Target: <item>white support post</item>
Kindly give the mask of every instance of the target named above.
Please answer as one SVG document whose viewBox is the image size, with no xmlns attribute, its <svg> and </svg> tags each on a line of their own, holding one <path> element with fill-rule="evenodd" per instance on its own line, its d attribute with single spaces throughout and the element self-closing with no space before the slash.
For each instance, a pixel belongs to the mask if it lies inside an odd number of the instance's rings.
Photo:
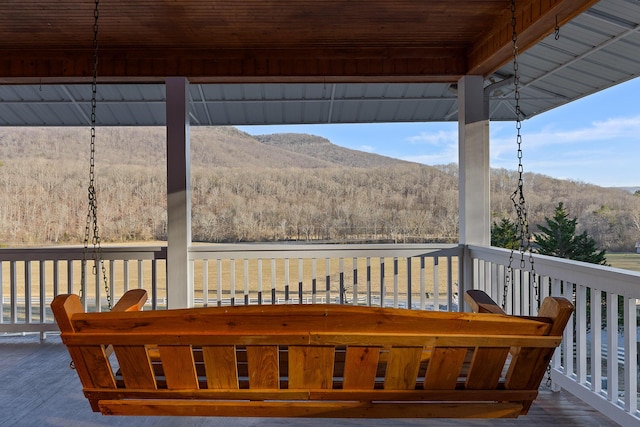
<svg viewBox="0 0 640 427">
<path fill-rule="evenodd" d="M 459 160 L 459 238 L 460 244 L 490 245 L 490 197 L 489 128 L 488 108 L 485 101 L 484 90 L 484 80 L 482 76 L 463 76 L 458 83 Z M 465 290 L 472 288 L 472 262 L 467 257 L 461 264 L 459 295 L 462 302 Z"/>
<path fill-rule="evenodd" d="M 483 78 L 479 76 L 465 76 L 460 79 L 458 85 L 459 125 L 459 163 L 460 243 L 467 244 L 490 245 L 490 191 L 489 136 L 489 122 L 484 97 Z"/>
<path fill-rule="evenodd" d="M 193 307 L 193 282 L 188 253 L 191 242 L 191 197 L 190 174 L 190 142 L 188 106 L 188 99 L 189 81 L 183 77 L 171 77 L 166 79 L 167 167 L 167 209 L 168 221 L 167 266 L 167 302 L 168 308 L 178 308 Z"/>
</svg>

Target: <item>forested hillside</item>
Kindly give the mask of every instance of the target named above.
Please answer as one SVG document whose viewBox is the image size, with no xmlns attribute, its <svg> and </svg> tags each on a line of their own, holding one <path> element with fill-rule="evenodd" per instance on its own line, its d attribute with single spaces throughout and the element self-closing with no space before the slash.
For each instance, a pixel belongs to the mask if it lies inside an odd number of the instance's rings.
<svg viewBox="0 0 640 427">
<path fill-rule="evenodd" d="M 215 242 L 288 240 L 383 241 L 457 241 L 457 165 L 430 167 L 339 147 L 322 138 L 308 135 L 287 134 L 253 137 L 234 128 L 191 128 L 193 219 L 193 240 Z M 27 128 L 1 128 L 0 136 L 0 245 L 68 243 L 82 242 L 87 208 L 89 129 Z M 99 214 L 103 241 L 166 239 L 166 179 L 165 130 L 161 128 L 99 128 L 97 135 L 96 166 Z M 526 174 L 525 187 L 531 225 L 542 223 L 560 201 L 578 221 L 579 230 L 587 230 L 605 249 L 631 251 L 640 233 L 640 199 L 625 191 L 566 181 L 535 174 Z M 496 219 L 512 214 L 510 196 L 515 187 L 517 176 L 513 171 L 497 170 L 492 172 L 492 209 Z"/>
</svg>

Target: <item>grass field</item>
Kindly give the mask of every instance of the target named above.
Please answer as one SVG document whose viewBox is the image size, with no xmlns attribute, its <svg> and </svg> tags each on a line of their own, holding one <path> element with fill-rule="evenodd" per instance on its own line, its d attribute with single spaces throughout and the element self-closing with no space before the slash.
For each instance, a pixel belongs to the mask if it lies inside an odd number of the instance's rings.
<svg viewBox="0 0 640 427">
<path fill-rule="evenodd" d="M 640 272 L 640 254 L 634 253 L 607 253 L 606 256 L 608 264 L 609 264 L 613 267 L 631 270 Z"/>
</svg>

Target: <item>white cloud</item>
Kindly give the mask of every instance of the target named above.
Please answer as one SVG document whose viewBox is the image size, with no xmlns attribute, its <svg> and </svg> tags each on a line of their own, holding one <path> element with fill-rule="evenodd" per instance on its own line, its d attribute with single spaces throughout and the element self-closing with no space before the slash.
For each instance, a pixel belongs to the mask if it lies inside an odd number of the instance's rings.
<svg viewBox="0 0 640 427">
<path fill-rule="evenodd" d="M 591 141 L 608 140 L 621 138 L 636 137 L 640 132 L 640 116 L 628 117 L 611 118 L 604 121 L 595 121 L 587 128 L 564 132 L 557 132 L 558 139 L 563 142 L 576 142 Z"/>
<path fill-rule="evenodd" d="M 375 148 L 373 146 L 367 145 L 361 145 L 358 149 L 358 150 L 370 153 L 374 153 L 375 152 Z"/>
<path fill-rule="evenodd" d="M 417 144 L 425 144 L 435 146 L 440 146 L 453 144 L 457 144 L 458 136 L 457 131 L 452 131 L 440 130 L 436 132 L 422 132 L 417 135 L 408 137 L 405 139 L 409 142 Z"/>
<path fill-rule="evenodd" d="M 412 144 L 420 146 L 425 148 L 417 149 L 418 153 L 404 155 L 399 157 L 403 160 L 429 165 L 446 164 L 458 161 L 458 135 L 457 130 L 439 130 L 432 132 L 421 131 L 418 135 L 406 137 L 405 140 Z"/>
<path fill-rule="evenodd" d="M 536 121 L 524 122 L 521 130 L 522 138 L 523 163 L 525 171 L 545 174 L 555 177 L 566 177 L 570 179 L 602 185 L 624 185 L 637 180 L 635 171 L 640 161 L 640 152 L 636 147 L 640 130 L 640 115 L 629 117 L 620 117 L 591 122 L 582 127 L 568 130 L 562 129 L 554 123 L 534 129 Z M 491 166 L 499 168 L 516 169 L 518 162 L 517 155 L 516 130 L 514 126 L 511 130 L 507 127 L 491 130 Z"/>
<path fill-rule="evenodd" d="M 561 130 L 549 125 L 542 128 L 535 132 L 527 131 L 527 122 L 524 122 L 521 130 L 522 144 L 522 149 L 525 154 L 532 153 L 538 156 L 555 156 L 557 161 L 566 161 L 557 157 L 561 155 L 564 159 L 578 157 L 590 158 L 591 161 L 598 160 L 600 155 L 605 152 L 609 152 L 619 144 L 631 138 L 636 139 L 640 132 L 640 115 L 633 117 L 612 118 L 602 121 L 596 121 L 583 128 L 568 130 Z M 516 154 L 517 146 L 515 125 L 510 131 L 508 127 L 501 127 L 492 131 L 491 142 L 491 153 L 492 161 L 501 162 L 506 158 Z M 580 146 L 567 151 L 569 145 L 580 144 Z M 512 136 L 504 136 L 511 131 Z M 540 150 L 546 150 L 542 154 Z"/>
<path fill-rule="evenodd" d="M 640 151 L 636 147 L 640 133 L 640 115 L 624 117 L 613 117 L 602 120 L 594 120 L 579 127 L 575 125 L 576 121 L 550 120 L 542 115 L 523 122 L 521 130 L 523 156 L 522 161 L 526 172 L 532 172 L 602 185 L 617 185 L 636 181 L 635 171 L 640 161 Z M 405 160 L 429 165 L 446 164 L 458 161 L 458 139 L 456 127 L 446 129 L 435 129 L 431 132 L 421 130 L 403 139 L 415 148 L 393 156 Z M 490 127 L 491 135 L 491 167 L 516 170 L 518 165 L 516 131 L 515 122 L 493 122 Z M 574 117 L 579 121 L 580 117 Z"/>
</svg>

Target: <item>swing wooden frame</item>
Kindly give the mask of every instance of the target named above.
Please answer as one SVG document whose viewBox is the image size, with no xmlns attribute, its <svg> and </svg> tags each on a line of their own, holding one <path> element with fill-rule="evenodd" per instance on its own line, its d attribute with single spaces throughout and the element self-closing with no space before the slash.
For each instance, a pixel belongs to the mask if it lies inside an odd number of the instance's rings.
<svg viewBox="0 0 640 427">
<path fill-rule="evenodd" d="M 128 291 L 110 312 L 85 313 L 77 294 L 57 295 L 51 307 L 92 410 L 107 415 L 146 415 L 270 417 L 371 418 L 495 418 L 524 416 L 536 397 L 542 378 L 574 308 L 565 298 L 546 297 L 536 318 L 499 314 L 500 309 L 483 291 L 471 291 L 464 297 L 479 313 L 434 312 L 372 307 L 333 305 L 287 305 L 245 306 L 139 311 L 148 297 L 143 289 Z"/>
</svg>

